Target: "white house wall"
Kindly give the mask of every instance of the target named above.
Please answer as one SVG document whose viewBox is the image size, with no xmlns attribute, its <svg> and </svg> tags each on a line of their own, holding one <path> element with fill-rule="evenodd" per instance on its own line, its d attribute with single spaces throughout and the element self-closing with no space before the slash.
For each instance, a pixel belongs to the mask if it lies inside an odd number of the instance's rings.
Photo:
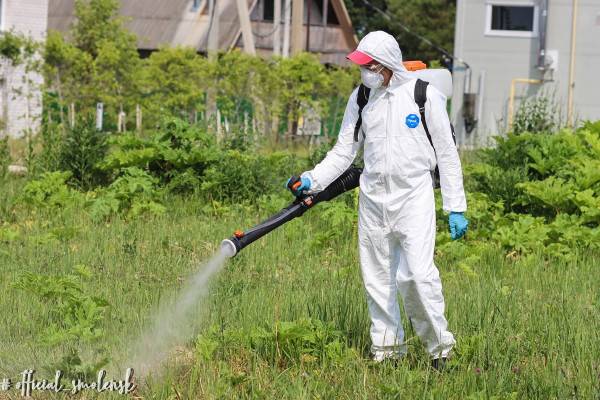
<svg viewBox="0 0 600 400">
<path fill-rule="evenodd" d="M 465 69 L 459 62 L 455 62 L 452 107 L 452 118 L 456 127 L 459 143 L 469 146 L 478 146 L 491 143 L 491 136 L 503 132 L 507 125 L 508 103 L 512 78 L 541 79 L 543 74 L 536 68 L 539 45 L 539 38 L 505 37 L 486 35 L 486 4 L 517 4 L 532 3 L 539 5 L 538 0 L 531 1 L 507 0 L 498 1 L 472 0 L 458 0 L 455 36 L 455 56 L 465 60 L 471 67 L 471 92 L 477 92 L 480 74 L 484 71 L 485 79 L 481 118 L 476 127 L 470 134 L 465 132 L 462 114 L 462 106 L 465 77 Z M 598 76 L 600 69 L 600 0 L 579 0 L 575 73 L 574 109 L 577 119 L 600 119 L 600 81 Z M 563 116 L 566 120 L 571 34 L 572 0 L 549 0 L 547 26 L 546 50 L 558 50 L 558 69 L 554 72 L 552 81 L 539 85 L 517 84 L 516 110 L 519 99 L 536 94 L 540 90 L 553 94 L 562 105 Z"/>
<path fill-rule="evenodd" d="M 0 135 L 8 135 L 14 137 L 22 137 L 28 128 L 35 132 L 39 125 L 42 106 L 41 101 L 41 93 L 39 88 L 43 81 L 41 75 L 36 73 L 29 73 L 29 79 L 25 79 L 25 66 L 18 66 L 13 68 L 2 65 L 2 71 L 5 75 L 0 98 L 0 108 L 5 125 L 5 129 Z M 2 24 L 1 29 L 5 31 L 13 30 L 41 41 L 46 36 L 47 22 L 48 0 L 2 0 Z M 26 84 L 27 80 L 31 80 L 32 84 Z"/>
<path fill-rule="evenodd" d="M 596 120 L 600 119 L 600 0 L 590 0 L 580 1 L 580 11 L 578 15 L 575 79 L 574 100 L 576 117 L 583 120 L 587 119 L 592 120 Z M 560 32 L 553 31 L 554 36 L 561 36 Z M 566 13 L 568 7 L 563 5 L 562 10 Z M 567 72 L 565 59 L 565 72 Z"/>
</svg>

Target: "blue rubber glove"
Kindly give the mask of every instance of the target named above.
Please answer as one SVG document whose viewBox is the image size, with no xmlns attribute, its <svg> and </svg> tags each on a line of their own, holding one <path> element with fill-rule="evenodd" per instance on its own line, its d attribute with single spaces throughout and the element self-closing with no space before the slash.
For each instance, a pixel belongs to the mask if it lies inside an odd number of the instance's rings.
<svg viewBox="0 0 600 400">
<path fill-rule="evenodd" d="M 300 180 L 300 184 L 298 187 L 297 186 L 293 192 L 296 196 L 300 196 L 304 190 L 305 191 L 306 191 L 310 189 L 312 184 L 311 180 L 307 177 L 301 177 Z M 291 179 L 291 178 L 289 178 L 286 183 L 285 185 L 287 188 Z"/>
<path fill-rule="evenodd" d="M 463 212 L 450 212 L 449 217 L 449 228 L 450 226 L 451 239 L 454 240 L 458 239 L 464 236 L 467 231 L 468 225 L 468 220 L 464 217 Z"/>
</svg>

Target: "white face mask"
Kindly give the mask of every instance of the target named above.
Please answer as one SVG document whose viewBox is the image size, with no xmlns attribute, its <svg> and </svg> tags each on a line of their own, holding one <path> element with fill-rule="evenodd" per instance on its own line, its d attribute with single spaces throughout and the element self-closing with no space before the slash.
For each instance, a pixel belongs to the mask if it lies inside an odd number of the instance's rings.
<svg viewBox="0 0 600 400">
<path fill-rule="evenodd" d="M 383 83 L 384 79 L 383 75 L 380 73 L 383 68 L 378 71 L 372 71 L 365 68 L 361 68 L 361 80 L 365 86 L 371 89 L 375 89 L 381 87 Z"/>
</svg>

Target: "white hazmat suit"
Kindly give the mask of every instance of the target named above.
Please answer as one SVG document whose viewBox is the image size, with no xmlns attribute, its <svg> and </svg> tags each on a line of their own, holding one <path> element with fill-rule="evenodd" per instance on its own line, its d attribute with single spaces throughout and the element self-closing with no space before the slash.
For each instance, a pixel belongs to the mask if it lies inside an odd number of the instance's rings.
<svg viewBox="0 0 600 400">
<path fill-rule="evenodd" d="M 397 297 L 397 291 L 402 296 L 406 314 L 433 359 L 447 356 L 455 342 L 444 315 L 445 305 L 439 273 L 433 261 L 436 227 L 434 197 L 431 172 L 438 163 L 444 210 L 462 212 L 466 210 L 461 164 L 452 136 L 450 124 L 446 109 L 446 98 L 432 85 L 428 86 L 425 113 L 435 152 L 426 135 L 414 97 L 415 80 L 404 68 L 400 49 L 395 39 L 387 33 L 379 31 L 366 35 L 356 49 L 366 54 L 394 72 L 388 85 L 371 91 L 369 101 L 362 113 L 362 130 L 359 143 L 354 141 L 354 128 L 358 118 L 357 87 L 349 98 L 337 142 L 322 162 L 302 174 L 312 180 L 311 191 L 323 190 L 350 166 L 361 146 L 364 146 L 364 169 L 360 179 L 359 208 L 359 250 L 362 274 L 372 323 L 370 331 L 374 360 L 397 356 L 407 353 Z"/>
</svg>

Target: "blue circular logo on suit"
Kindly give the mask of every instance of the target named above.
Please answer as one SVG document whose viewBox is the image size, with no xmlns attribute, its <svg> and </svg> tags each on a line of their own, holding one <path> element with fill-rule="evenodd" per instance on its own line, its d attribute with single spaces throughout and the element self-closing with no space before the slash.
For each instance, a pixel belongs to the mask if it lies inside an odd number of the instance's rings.
<svg viewBox="0 0 600 400">
<path fill-rule="evenodd" d="M 420 118 L 415 114 L 409 114 L 406 118 L 405 122 L 408 127 L 411 128 L 416 128 L 419 124 Z"/>
</svg>

